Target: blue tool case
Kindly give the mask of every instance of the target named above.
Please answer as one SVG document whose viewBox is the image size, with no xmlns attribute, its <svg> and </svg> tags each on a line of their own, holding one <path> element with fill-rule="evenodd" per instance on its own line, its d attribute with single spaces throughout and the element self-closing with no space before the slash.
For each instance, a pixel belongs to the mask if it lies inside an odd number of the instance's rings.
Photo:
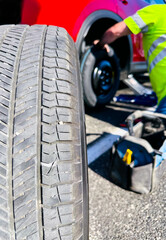
<svg viewBox="0 0 166 240">
<path fill-rule="evenodd" d="M 148 193 L 154 189 L 159 183 L 163 175 L 166 170 L 166 142 L 165 138 L 166 130 L 165 132 L 166 120 L 166 115 L 154 113 L 143 111 L 137 111 L 132 114 L 126 119 L 126 124 L 128 128 L 127 134 L 123 137 L 116 141 L 111 149 L 110 174 L 111 181 L 124 188 L 138 193 Z M 128 149 L 132 152 L 131 160 L 128 164 L 124 161 L 124 157 Z"/>
</svg>

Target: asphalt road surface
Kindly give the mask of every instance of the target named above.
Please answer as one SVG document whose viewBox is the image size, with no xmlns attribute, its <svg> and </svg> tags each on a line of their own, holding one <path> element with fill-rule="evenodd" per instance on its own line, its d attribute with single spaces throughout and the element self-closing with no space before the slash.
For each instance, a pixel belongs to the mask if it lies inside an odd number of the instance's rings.
<svg viewBox="0 0 166 240">
<path fill-rule="evenodd" d="M 88 151 L 91 149 L 92 151 L 88 153 L 89 159 L 89 178 L 90 212 L 90 231 L 89 240 L 146 240 L 144 239 L 152 240 L 166 240 L 166 173 L 162 178 L 158 187 L 148 194 L 139 194 L 125 190 L 112 183 L 109 179 L 109 163 L 110 155 L 109 150 L 111 139 L 117 137 L 119 134 L 118 130 L 119 124 L 123 122 L 128 115 L 135 110 L 140 109 L 147 109 L 142 106 L 136 106 L 128 104 L 112 103 L 107 106 L 97 111 L 92 110 L 86 113 L 86 121 L 87 135 Z M 130 93 L 130 89 L 124 88 L 117 93 Z M 101 145 L 101 139 L 107 139 L 106 142 Z M 101 154 L 94 155 L 101 149 Z"/>
</svg>

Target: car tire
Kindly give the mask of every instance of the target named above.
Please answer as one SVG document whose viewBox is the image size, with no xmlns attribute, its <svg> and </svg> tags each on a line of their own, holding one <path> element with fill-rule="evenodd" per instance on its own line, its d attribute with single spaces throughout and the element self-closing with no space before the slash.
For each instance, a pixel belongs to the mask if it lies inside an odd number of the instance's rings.
<svg viewBox="0 0 166 240">
<path fill-rule="evenodd" d="M 108 53 L 104 50 L 98 50 L 93 46 L 88 49 L 84 54 L 81 60 L 81 65 L 82 79 L 84 99 L 86 106 L 91 107 L 91 108 L 99 106 L 103 106 L 109 103 L 113 98 L 119 86 L 120 78 L 120 66 L 119 61 L 114 51 L 111 47 Z"/>
<path fill-rule="evenodd" d="M 6 25 L 0 27 L 0 194 L 0 239 L 14 239 L 46 240 L 57 239 L 66 240 L 72 239 L 77 240 L 84 239 L 88 240 L 88 186 L 84 112 L 80 79 L 79 62 L 75 45 L 73 41 L 64 29 L 53 26 L 35 25 L 31 26 L 23 25 Z"/>
</svg>

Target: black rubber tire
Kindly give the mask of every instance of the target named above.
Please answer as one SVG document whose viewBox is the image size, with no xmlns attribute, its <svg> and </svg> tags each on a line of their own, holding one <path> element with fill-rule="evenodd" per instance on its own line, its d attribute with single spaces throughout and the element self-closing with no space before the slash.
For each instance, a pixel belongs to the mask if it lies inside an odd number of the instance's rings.
<svg viewBox="0 0 166 240">
<path fill-rule="evenodd" d="M 87 167 L 85 133 L 84 114 L 80 79 L 79 62 L 75 45 L 73 41 L 64 29 L 52 26 L 35 25 L 30 27 L 25 25 L 21 25 L 11 26 L 0 26 L 0 194 L 0 239 L 6 240 L 10 239 L 49 240 L 55 239 L 64 240 L 72 239 L 77 240 L 84 239 L 88 240 L 88 190 Z"/>
<path fill-rule="evenodd" d="M 98 50 L 93 46 L 88 49 L 84 54 L 81 60 L 81 67 L 82 77 L 83 91 L 85 104 L 89 107 L 93 108 L 91 107 L 103 106 L 109 103 L 113 98 L 119 86 L 120 78 L 120 67 L 119 60 L 116 55 L 113 49 L 110 46 L 110 52 L 108 53 L 104 50 Z M 93 84 L 93 76 L 94 70 L 98 63 L 99 63 L 104 60 L 105 60 L 110 63 L 114 74 L 111 81 L 111 87 L 107 93 L 102 95 L 98 95 L 95 91 Z"/>
</svg>

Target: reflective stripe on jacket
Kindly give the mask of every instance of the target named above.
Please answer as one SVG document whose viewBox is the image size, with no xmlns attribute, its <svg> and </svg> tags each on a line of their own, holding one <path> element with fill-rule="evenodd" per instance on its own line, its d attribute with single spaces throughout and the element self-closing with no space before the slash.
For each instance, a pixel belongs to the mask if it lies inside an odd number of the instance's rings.
<svg viewBox="0 0 166 240">
<path fill-rule="evenodd" d="M 137 34 L 141 32 L 143 33 L 143 45 L 145 57 L 147 61 L 148 71 L 149 71 L 151 83 L 153 88 L 156 93 L 158 98 L 158 102 L 160 102 L 162 98 L 166 97 L 166 5 L 162 4 L 154 4 L 156 5 L 151 5 L 139 10 L 134 15 L 127 18 L 124 21 L 133 34 Z"/>
</svg>

